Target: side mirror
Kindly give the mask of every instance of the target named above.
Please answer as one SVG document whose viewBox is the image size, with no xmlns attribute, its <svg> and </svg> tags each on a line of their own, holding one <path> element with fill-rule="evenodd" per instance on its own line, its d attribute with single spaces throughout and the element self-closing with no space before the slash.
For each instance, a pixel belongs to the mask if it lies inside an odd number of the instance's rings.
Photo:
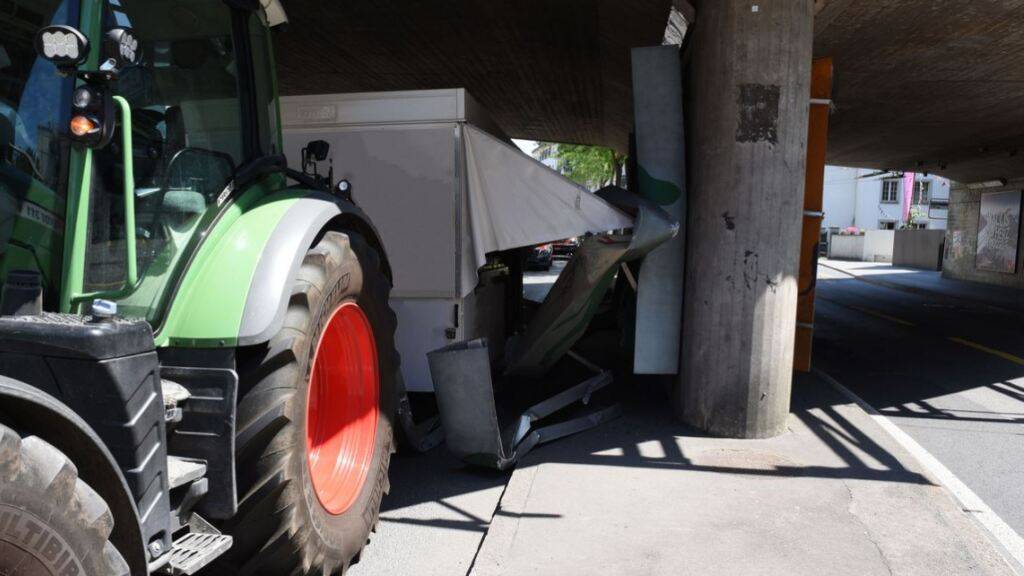
<svg viewBox="0 0 1024 576">
<path fill-rule="evenodd" d="M 68 75 L 72 73 L 87 60 L 90 50 L 90 44 L 85 35 L 74 27 L 63 25 L 54 25 L 40 29 L 35 38 L 35 48 L 38 55 L 44 59 L 54 64 L 62 75 Z"/>
<path fill-rule="evenodd" d="M 302 152 L 304 160 L 307 163 L 325 161 L 328 157 L 330 149 L 330 144 L 323 140 L 316 140 L 308 143 Z"/>
<path fill-rule="evenodd" d="M 321 187 L 326 189 L 330 187 L 333 180 L 333 162 L 331 162 L 327 176 L 320 176 L 318 169 L 318 163 L 329 159 L 330 148 L 330 144 L 323 140 L 316 140 L 308 143 L 306 147 L 302 149 L 301 153 L 303 162 L 302 172 L 305 174 L 312 177 L 317 183 Z"/>
</svg>

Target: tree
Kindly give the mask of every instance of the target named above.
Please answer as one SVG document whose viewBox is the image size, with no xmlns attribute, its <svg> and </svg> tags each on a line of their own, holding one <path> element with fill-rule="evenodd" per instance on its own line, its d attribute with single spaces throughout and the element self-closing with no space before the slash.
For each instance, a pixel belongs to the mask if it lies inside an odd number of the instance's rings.
<svg viewBox="0 0 1024 576">
<path fill-rule="evenodd" d="M 604 147 L 568 144 L 539 143 L 534 151 L 534 156 L 540 158 L 555 158 L 558 170 L 571 179 L 580 184 L 589 188 L 594 189 L 612 184 L 621 185 L 621 173 L 626 158 L 613 150 Z"/>
<path fill-rule="evenodd" d="M 908 221 L 902 228 L 908 228 L 912 226 L 927 222 L 929 218 L 928 213 L 916 206 L 911 209 Z"/>
</svg>

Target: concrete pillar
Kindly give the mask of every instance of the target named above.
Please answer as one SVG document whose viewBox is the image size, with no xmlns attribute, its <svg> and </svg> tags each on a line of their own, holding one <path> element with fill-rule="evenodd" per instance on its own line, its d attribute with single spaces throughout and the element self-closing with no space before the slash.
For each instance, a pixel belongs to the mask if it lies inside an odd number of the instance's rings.
<svg viewBox="0 0 1024 576">
<path fill-rule="evenodd" d="M 812 0 L 704 0 L 698 4 L 691 63 L 687 80 L 689 128 L 691 139 L 688 245 L 680 380 L 674 398 L 676 412 L 684 422 L 715 435 L 745 438 L 769 437 L 783 432 L 789 409 L 793 360 L 798 264 L 807 142 L 813 29 Z"/>
</svg>

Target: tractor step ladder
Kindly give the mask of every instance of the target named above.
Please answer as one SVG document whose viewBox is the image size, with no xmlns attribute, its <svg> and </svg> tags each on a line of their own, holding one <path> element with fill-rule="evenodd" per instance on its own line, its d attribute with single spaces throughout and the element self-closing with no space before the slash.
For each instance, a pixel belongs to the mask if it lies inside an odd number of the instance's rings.
<svg viewBox="0 0 1024 576">
<path fill-rule="evenodd" d="M 205 476 L 207 469 L 205 461 L 173 456 L 168 456 L 168 469 L 169 489 L 174 489 L 199 479 Z"/>
<path fill-rule="evenodd" d="M 233 540 L 231 536 L 221 534 L 193 532 L 186 535 L 174 543 L 165 573 L 175 576 L 195 574 L 226 551 L 231 548 Z"/>
</svg>

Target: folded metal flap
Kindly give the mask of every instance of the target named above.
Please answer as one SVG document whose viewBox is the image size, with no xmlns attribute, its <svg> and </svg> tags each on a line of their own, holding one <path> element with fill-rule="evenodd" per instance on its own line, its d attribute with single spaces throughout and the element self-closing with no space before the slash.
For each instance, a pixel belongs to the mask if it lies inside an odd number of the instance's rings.
<svg viewBox="0 0 1024 576">
<path fill-rule="evenodd" d="M 506 458 L 498 419 L 491 375 L 490 362 L 486 338 L 459 343 L 428 353 L 428 362 L 448 448 L 459 457 L 470 461 L 491 460 L 498 461 Z"/>
</svg>

